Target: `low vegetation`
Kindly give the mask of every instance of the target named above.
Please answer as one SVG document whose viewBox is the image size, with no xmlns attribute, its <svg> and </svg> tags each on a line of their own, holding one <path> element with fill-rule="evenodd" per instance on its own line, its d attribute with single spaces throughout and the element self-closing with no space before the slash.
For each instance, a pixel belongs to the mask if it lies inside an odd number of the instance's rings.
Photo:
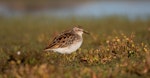
<svg viewBox="0 0 150 78">
<path fill-rule="evenodd" d="M 42 18 L 25 17 L 23 18 L 9 18 L 11 19 L 1 18 L 0 21 L 0 62 L 0 78 L 51 78 L 49 77 L 56 78 L 92 78 L 142 78 L 140 77 L 149 78 L 150 76 L 150 20 L 140 20 L 142 19 L 133 20 L 123 17 L 111 16 L 113 17 L 95 18 L 76 18 L 74 17 L 65 19 L 47 18 L 42 17 Z M 54 36 L 58 33 L 69 28 L 73 27 L 73 25 L 80 25 L 91 33 L 90 35 L 84 35 L 84 42 L 82 46 L 77 51 L 70 54 L 61 54 L 53 52 L 44 52 L 43 49 Z"/>
</svg>

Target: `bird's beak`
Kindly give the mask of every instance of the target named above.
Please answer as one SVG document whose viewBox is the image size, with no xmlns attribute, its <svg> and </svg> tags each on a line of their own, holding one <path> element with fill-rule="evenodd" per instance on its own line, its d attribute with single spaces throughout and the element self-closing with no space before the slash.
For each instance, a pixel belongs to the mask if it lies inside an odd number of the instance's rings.
<svg viewBox="0 0 150 78">
<path fill-rule="evenodd" d="M 83 33 L 84 31 L 84 33 L 89 35 L 90 33 L 84 30 Z"/>
</svg>

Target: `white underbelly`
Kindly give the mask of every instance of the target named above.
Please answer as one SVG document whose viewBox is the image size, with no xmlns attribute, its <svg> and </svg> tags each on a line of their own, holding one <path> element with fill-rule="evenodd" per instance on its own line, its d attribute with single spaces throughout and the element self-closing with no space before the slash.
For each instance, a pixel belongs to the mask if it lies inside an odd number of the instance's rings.
<svg viewBox="0 0 150 78">
<path fill-rule="evenodd" d="M 81 46 L 82 42 L 81 40 L 80 42 L 78 42 L 67 47 L 63 48 L 52 49 L 53 51 L 61 53 L 68 53 L 69 54 L 75 51 Z"/>
</svg>

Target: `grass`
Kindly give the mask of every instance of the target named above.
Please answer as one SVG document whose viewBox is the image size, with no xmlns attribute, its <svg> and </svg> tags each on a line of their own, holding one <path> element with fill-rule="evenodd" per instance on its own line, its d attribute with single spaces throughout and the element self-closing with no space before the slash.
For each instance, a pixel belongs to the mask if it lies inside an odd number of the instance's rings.
<svg viewBox="0 0 150 78">
<path fill-rule="evenodd" d="M 145 78 L 149 78 L 150 74 L 150 47 L 149 49 L 150 43 L 150 20 L 139 20 L 141 19 L 134 20 L 130 20 L 124 17 L 110 16 L 112 17 L 96 18 L 75 18 L 75 17 L 63 19 L 58 19 L 53 17 L 49 18 L 43 18 L 45 17 L 39 18 L 28 17 L 18 18 L 9 18 L 11 19 L 1 18 L 0 21 L 0 62 L 0 78 L 50 78 L 48 77 L 57 78 L 63 78 L 67 77 L 76 78 L 131 78 L 139 78 L 143 77 Z M 54 36 L 58 33 L 68 28 L 74 27 L 72 25 L 80 25 L 91 33 L 91 35 L 84 35 L 84 42 L 82 46 L 75 52 L 71 54 L 62 54 L 51 52 L 46 53 L 42 51 L 49 41 L 51 41 Z M 20 55 L 16 54 L 20 52 Z"/>
</svg>

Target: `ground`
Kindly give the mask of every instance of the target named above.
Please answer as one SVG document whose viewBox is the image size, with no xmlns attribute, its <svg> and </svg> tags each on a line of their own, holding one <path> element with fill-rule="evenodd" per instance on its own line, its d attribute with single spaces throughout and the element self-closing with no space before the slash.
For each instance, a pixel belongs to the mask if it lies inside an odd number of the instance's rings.
<svg viewBox="0 0 150 78">
<path fill-rule="evenodd" d="M 1 18 L 0 21 L 0 62 L 0 78 L 51 78 L 49 77 L 56 78 L 64 78 L 68 77 L 75 78 L 130 78 L 150 78 L 150 47 L 149 49 L 150 43 L 150 20 L 144 20 L 138 19 L 132 20 L 125 17 L 115 16 L 109 16 L 111 17 L 96 18 L 92 17 L 82 18 L 77 18 L 73 17 L 67 18 L 41 17 L 39 18 L 29 17 L 7 18 Z M 76 25 L 81 25 L 83 28 L 91 33 L 91 35 L 83 35 L 84 40 L 83 44 L 77 51 L 70 54 L 63 54 L 52 52 L 44 52 L 43 49 L 47 46 L 48 42 L 52 40 L 54 36 L 63 31 L 69 28 L 71 28 Z"/>
</svg>

